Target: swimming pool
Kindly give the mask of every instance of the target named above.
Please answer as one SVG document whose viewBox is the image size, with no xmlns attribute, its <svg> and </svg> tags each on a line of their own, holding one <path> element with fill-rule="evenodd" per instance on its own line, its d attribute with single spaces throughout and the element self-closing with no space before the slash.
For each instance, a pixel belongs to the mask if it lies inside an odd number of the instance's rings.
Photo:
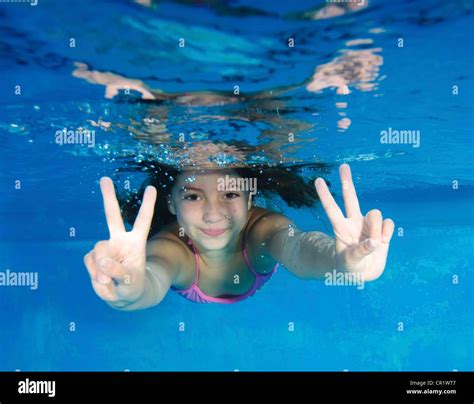
<svg viewBox="0 0 474 404">
<path fill-rule="evenodd" d="M 334 370 L 473 370 L 473 171 L 472 140 L 473 122 L 472 3 L 464 1 L 370 1 L 365 9 L 329 18 L 310 1 L 275 6 L 275 2 L 211 2 L 209 7 L 191 2 L 86 1 L 68 2 L 40 0 L 36 7 L 27 3 L 4 3 L 0 6 L 1 84 L 0 136 L 2 140 L 0 272 L 36 272 L 37 286 L 0 286 L 0 370 Z M 385 274 L 363 288 L 325 286 L 323 282 L 304 282 L 281 270 L 253 297 L 235 305 L 194 304 L 171 292 L 160 305 L 149 310 L 127 313 L 114 311 L 95 296 L 81 258 L 99 240 L 108 238 L 98 181 L 105 174 L 122 184 L 127 179 L 139 189 L 140 173 L 115 170 L 149 159 L 172 162 L 182 133 L 190 144 L 204 141 L 241 142 L 258 147 L 247 161 L 271 161 L 292 164 L 321 161 L 332 167 L 327 177 L 339 202 L 341 198 L 336 165 L 350 162 L 363 211 L 378 208 L 397 225 Z M 315 210 L 287 208 L 278 200 L 274 202 L 303 230 L 332 231 L 320 205 Z M 266 98 L 221 103 L 203 96 L 192 104 L 195 91 L 266 93 Z M 75 132 L 87 129 L 95 135 L 75 144 L 58 141 L 57 132 L 66 129 Z M 161 102 L 147 99 L 151 88 L 155 95 L 187 93 L 180 98 Z M 128 80 L 130 91 L 117 90 L 117 80 Z"/>
</svg>

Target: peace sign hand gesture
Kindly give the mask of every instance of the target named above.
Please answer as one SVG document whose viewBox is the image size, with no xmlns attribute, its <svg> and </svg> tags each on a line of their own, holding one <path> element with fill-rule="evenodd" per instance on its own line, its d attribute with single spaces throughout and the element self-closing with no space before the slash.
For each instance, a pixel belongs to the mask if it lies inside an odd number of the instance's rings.
<svg viewBox="0 0 474 404">
<path fill-rule="evenodd" d="M 389 244 L 394 230 L 394 222 L 390 219 L 382 220 L 382 213 L 376 209 L 369 211 L 365 217 L 361 214 L 358 200 L 352 178 L 349 164 L 342 164 L 339 169 L 345 209 L 347 217 L 345 217 L 329 191 L 327 186 L 323 179 L 319 178 L 315 181 L 315 186 L 323 207 L 333 227 L 336 239 L 336 262 L 338 270 L 353 272 L 361 272 L 365 281 L 373 280 L 379 277 L 384 271 L 389 248 Z"/>
<path fill-rule="evenodd" d="M 90 275 L 94 290 L 99 297 L 108 302 L 135 302 L 141 297 L 145 289 L 146 244 L 153 216 L 157 192 L 153 186 L 147 186 L 140 209 L 131 232 L 127 232 L 121 215 L 112 180 L 106 176 L 100 179 L 100 186 L 102 194 L 107 223 L 111 239 L 97 242 L 93 250 L 84 256 L 84 261 Z"/>
</svg>

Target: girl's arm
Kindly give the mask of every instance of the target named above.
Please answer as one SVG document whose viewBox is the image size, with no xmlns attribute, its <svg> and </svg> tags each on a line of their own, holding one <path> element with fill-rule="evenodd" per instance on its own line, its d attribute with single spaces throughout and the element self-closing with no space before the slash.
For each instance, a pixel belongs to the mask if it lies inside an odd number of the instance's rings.
<svg viewBox="0 0 474 404">
<path fill-rule="evenodd" d="M 315 181 L 315 186 L 322 205 L 331 223 L 335 236 L 335 240 L 319 232 L 300 232 L 289 219 L 281 215 L 273 214 L 261 217 L 254 225 L 254 242 L 260 246 L 260 255 L 268 254 L 279 261 L 291 272 L 298 276 L 309 279 L 320 278 L 326 273 L 334 270 L 361 273 L 364 281 L 376 280 L 384 271 L 388 254 L 390 240 L 394 230 L 394 222 L 390 219 L 382 220 L 382 213 L 376 209 L 371 210 L 363 217 L 352 179 L 350 167 L 346 164 L 342 164 L 339 170 L 342 186 L 342 192 L 345 210 L 345 216 L 335 201 L 328 189 L 323 179 L 319 178 Z"/>
<path fill-rule="evenodd" d="M 251 242 L 259 246 L 257 254 L 265 256 L 270 256 L 282 264 L 288 271 L 301 278 L 306 279 L 319 279 L 324 278 L 324 274 L 336 268 L 335 249 L 335 242 L 333 238 L 321 232 L 304 232 L 298 229 L 288 217 L 275 213 L 265 215 L 258 219 L 252 227 L 250 238 Z"/>
</svg>

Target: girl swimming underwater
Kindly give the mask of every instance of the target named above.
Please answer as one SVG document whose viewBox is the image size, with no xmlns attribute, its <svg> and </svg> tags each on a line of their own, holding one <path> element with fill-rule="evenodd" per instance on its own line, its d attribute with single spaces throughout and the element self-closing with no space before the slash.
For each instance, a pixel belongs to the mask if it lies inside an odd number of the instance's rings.
<svg viewBox="0 0 474 404">
<path fill-rule="evenodd" d="M 332 271 L 357 274 L 365 281 L 375 280 L 383 273 L 395 224 L 389 219 L 382 220 L 381 212 L 375 209 L 362 216 L 349 165 L 344 164 L 339 169 L 346 215 L 345 217 L 322 178 L 315 179 L 314 187 L 334 230 L 335 239 L 321 232 L 301 232 L 289 218 L 279 213 L 252 205 L 252 190 L 230 188 L 225 184 L 236 183 L 243 178 L 238 169 L 206 168 L 191 168 L 182 170 L 172 179 L 171 190 L 157 197 L 157 189 L 154 185 L 147 186 L 132 231 L 126 231 L 112 180 L 104 176 L 100 182 L 110 239 L 98 242 L 84 258 L 95 292 L 112 307 L 122 310 L 134 310 L 148 308 L 161 302 L 170 289 L 195 302 L 234 303 L 253 295 L 270 278 L 280 264 L 287 270 L 302 279 L 320 279 Z M 173 219 L 160 226 L 162 211 L 159 207 L 164 205 Z"/>
</svg>

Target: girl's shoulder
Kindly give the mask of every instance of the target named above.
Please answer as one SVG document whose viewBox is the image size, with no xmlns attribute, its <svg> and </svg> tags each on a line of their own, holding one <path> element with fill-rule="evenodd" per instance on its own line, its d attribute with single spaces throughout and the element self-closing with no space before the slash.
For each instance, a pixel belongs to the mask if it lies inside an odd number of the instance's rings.
<svg viewBox="0 0 474 404">
<path fill-rule="evenodd" d="M 253 205 L 249 212 L 250 213 L 249 218 L 256 218 L 260 217 L 265 214 L 271 213 L 275 213 L 273 211 L 260 207 Z"/>
<path fill-rule="evenodd" d="M 249 215 L 247 224 L 246 229 L 247 234 L 255 230 L 256 228 L 255 224 L 260 223 L 262 218 L 265 217 L 264 221 L 267 219 L 272 222 L 279 221 L 290 221 L 287 217 L 277 212 L 263 208 L 254 206 L 251 210 Z"/>
<path fill-rule="evenodd" d="M 166 226 L 156 234 L 149 239 L 147 245 L 147 254 L 153 254 L 155 250 L 157 254 L 164 254 L 179 267 L 179 272 L 175 280 L 176 284 L 187 283 L 189 277 L 194 275 L 194 272 L 189 270 L 189 268 L 194 268 L 194 254 L 184 240 L 184 237 L 180 237 L 180 230 L 177 222 Z"/>
<path fill-rule="evenodd" d="M 276 213 L 272 211 L 267 209 L 256 206 L 252 206 L 252 208 L 250 209 L 247 221 L 246 228 L 245 226 L 246 236 L 247 236 L 249 232 L 252 227 L 258 220 L 264 216 L 271 214 L 272 214 Z"/>
<path fill-rule="evenodd" d="M 252 263 L 255 263 L 255 267 L 261 269 L 257 272 L 267 273 L 279 262 L 273 258 L 271 251 L 280 250 L 281 246 L 273 242 L 274 238 L 273 236 L 283 229 L 292 226 L 296 232 L 298 230 L 290 218 L 278 212 L 257 207 L 253 215 L 249 220 L 246 231 L 246 244 Z"/>
<path fill-rule="evenodd" d="M 265 238 L 261 230 L 261 223 L 269 219 L 269 222 L 274 220 L 279 217 L 284 218 L 284 216 L 276 212 L 267 209 L 254 206 L 251 210 L 245 230 L 245 236 L 246 246 L 250 262 L 257 272 L 264 274 L 271 272 L 272 270 L 278 262 L 266 252 L 265 242 Z"/>
</svg>

